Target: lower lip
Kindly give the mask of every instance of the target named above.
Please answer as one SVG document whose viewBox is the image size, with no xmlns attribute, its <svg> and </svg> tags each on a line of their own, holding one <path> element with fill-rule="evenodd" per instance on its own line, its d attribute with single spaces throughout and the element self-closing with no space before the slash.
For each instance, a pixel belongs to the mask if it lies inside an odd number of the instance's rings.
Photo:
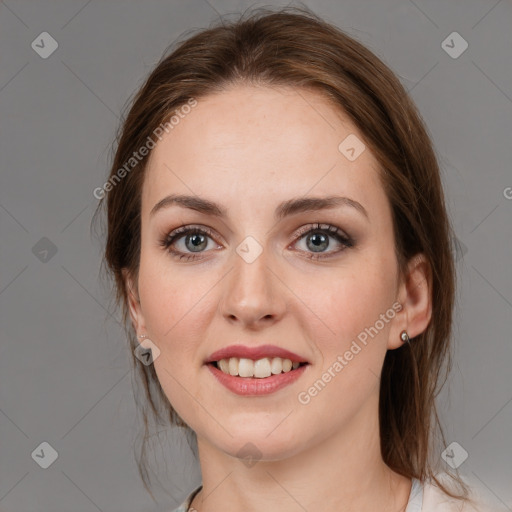
<svg viewBox="0 0 512 512">
<path fill-rule="evenodd" d="M 308 365 L 303 365 L 294 370 L 264 378 L 249 378 L 227 375 L 212 364 L 207 364 L 206 366 L 218 381 L 231 391 L 239 395 L 247 396 L 254 395 L 252 396 L 271 394 L 296 381 L 304 372 Z"/>
</svg>

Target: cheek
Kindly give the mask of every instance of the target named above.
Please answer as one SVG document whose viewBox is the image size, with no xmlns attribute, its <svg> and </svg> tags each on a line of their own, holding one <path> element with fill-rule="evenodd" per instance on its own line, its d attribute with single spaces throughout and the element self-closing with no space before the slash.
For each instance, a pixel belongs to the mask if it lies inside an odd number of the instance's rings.
<svg viewBox="0 0 512 512">
<path fill-rule="evenodd" d="M 139 291 L 143 314 L 147 331 L 160 350 L 160 356 L 153 362 L 158 380 L 167 398 L 179 415 L 188 423 L 194 423 L 194 419 L 204 413 L 196 404 L 205 402 L 201 398 L 201 389 L 197 382 L 197 369 L 202 363 L 201 345 L 209 322 L 209 312 L 212 307 L 212 298 L 207 294 L 213 284 L 206 279 L 194 279 L 192 272 L 169 272 L 169 267 L 163 266 L 157 257 L 142 259 L 139 274 Z"/>
<path fill-rule="evenodd" d="M 170 264 L 165 260 L 166 256 L 148 254 L 142 256 L 139 274 L 139 290 L 143 314 L 148 331 L 159 341 L 165 344 L 172 340 L 176 332 L 183 330 L 183 326 L 190 323 L 190 319 L 202 310 L 201 297 L 206 295 L 209 287 L 207 275 L 202 275 L 205 279 L 194 278 L 194 271 L 172 270 Z"/>
<path fill-rule="evenodd" d="M 340 275 L 338 279 L 330 279 L 328 287 L 323 287 L 323 293 L 311 283 L 310 292 L 314 307 L 322 321 L 329 328 L 322 331 L 328 334 L 324 336 L 318 336 L 318 330 L 313 331 L 310 321 L 308 334 L 318 350 L 320 363 L 311 377 L 304 385 L 299 401 L 308 413 L 308 421 L 316 425 L 323 423 L 328 416 L 332 427 L 349 420 L 368 399 L 377 393 L 380 382 L 379 378 L 387 346 L 388 331 L 395 312 L 392 308 L 393 301 L 392 273 L 388 269 L 387 277 L 382 275 L 380 262 L 373 266 L 367 265 L 359 271 L 354 271 L 350 276 Z M 325 423 L 322 428 L 328 428 Z"/>
<path fill-rule="evenodd" d="M 383 259 L 376 258 L 350 267 L 350 272 L 341 271 L 332 273 L 324 279 L 319 279 L 317 275 L 308 282 L 303 282 L 303 296 L 307 297 L 306 304 L 317 316 L 322 322 L 322 332 L 326 333 L 325 339 L 319 342 L 318 347 L 324 353 L 334 353 L 348 349 L 352 340 L 360 339 L 363 343 L 368 329 L 377 324 L 379 339 L 383 339 L 389 328 L 389 323 L 395 315 L 392 306 L 395 301 L 394 275 L 390 266 Z M 304 324 L 306 330 L 308 324 Z"/>
</svg>

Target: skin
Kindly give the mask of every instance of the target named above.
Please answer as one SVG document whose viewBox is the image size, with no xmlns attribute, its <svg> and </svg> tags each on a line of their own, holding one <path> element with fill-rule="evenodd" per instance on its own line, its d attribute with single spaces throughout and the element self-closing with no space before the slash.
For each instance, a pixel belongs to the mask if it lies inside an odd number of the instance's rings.
<svg viewBox="0 0 512 512">
<path fill-rule="evenodd" d="M 406 329 L 411 339 L 425 330 L 431 318 L 431 283 L 429 266 L 422 254 L 413 259 L 402 279 L 398 273 L 390 205 L 378 177 L 379 165 L 367 147 L 355 161 L 349 161 L 337 148 L 350 133 L 364 139 L 348 117 L 317 92 L 294 88 L 236 85 L 225 91 L 199 99 L 197 106 L 154 147 L 142 188 L 141 257 L 137 283 L 126 273 L 132 321 L 138 334 L 146 334 L 162 352 L 154 363 L 159 380 L 171 404 L 197 435 L 203 487 L 191 505 L 200 512 L 273 510 L 380 511 L 405 511 L 412 481 L 394 472 L 383 462 L 380 450 L 378 415 L 379 380 L 386 351 L 401 347 L 400 331 Z M 256 397 L 237 396 L 218 383 L 203 363 L 211 352 L 235 343 L 250 345 L 274 344 L 298 353 L 311 363 L 299 380 L 273 394 Z M 298 393 L 306 391 L 351 345 L 365 328 L 373 325 L 397 300 L 403 307 L 306 406 L 298 401 Z M 353 207 L 342 206 L 315 212 L 302 212 L 276 222 L 273 216 L 279 202 L 302 196 L 344 195 L 365 206 L 368 218 Z M 214 235 L 199 253 L 182 235 L 173 248 L 198 258 L 190 261 L 176 259 L 158 242 L 176 227 L 193 224 L 212 229 Z M 224 220 L 173 204 L 151 216 L 152 207 L 170 193 L 195 195 L 217 202 L 229 211 Z M 328 233 L 329 246 L 320 249 L 323 260 L 311 260 L 306 255 L 317 254 L 310 241 L 315 233 L 296 235 L 298 229 L 318 223 L 334 225 L 354 239 L 354 246 L 346 248 Z M 250 265 L 235 250 L 248 235 L 256 238 L 264 252 Z M 249 442 L 258 449 L 258 462 L 247 466 L 237 453 Z"/>
</svg>

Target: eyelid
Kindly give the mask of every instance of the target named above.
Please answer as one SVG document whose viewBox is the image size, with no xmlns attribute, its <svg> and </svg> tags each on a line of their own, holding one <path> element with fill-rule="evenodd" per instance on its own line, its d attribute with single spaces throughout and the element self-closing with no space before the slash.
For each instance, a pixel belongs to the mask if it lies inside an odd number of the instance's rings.
<svg viewBox="0 0 512 512">
<path fill-rule="evenodd" d="M 312 231 L 325 231 L 333 235 L 337 234 L 349 240 L 351 237 L 347 234 L 340 228 L 332 224 L 326 223 L 320 223 L 316 222 L 303 226 L 294 232 L 292 236 L 293 240 L 302 236 Z"/>
<path fill-rule="evenodd" d="M 223 240 L 224 239 L 220 236 L 210 228 L 199 224 L 187 224 L 176 228 L 165 234 L 161 242 L 165 243 L 170 240 L 175 240 L 182 235 L 187 234 L 195 231 L 207 234 L 211 238 L 216 241 L 217 236 Z"/>
</svg>

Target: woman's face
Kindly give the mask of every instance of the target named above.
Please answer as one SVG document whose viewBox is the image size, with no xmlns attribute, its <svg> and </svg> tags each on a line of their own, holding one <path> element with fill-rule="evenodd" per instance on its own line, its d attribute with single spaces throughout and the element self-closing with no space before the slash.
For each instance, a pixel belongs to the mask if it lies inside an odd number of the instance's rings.
<svg viewBox="0 0 512 512">
<path fill-rule="evenodd" d="M 171 404 L 202 441 L 235 456 L 249 442 L 263 459 L 281 459 L 316 445 L 336 433 L 348 433 L 363 422 L 375 424 L 381 368 L 386 351 L 400 346 L 398 319 L 399 286 L 390 206 L 378 177 L 378 164 L 354 125 L 318 93 L 301 89 L 240 86 L 203 98 L 156 146 L 149 161 L 142 192 L 141 253 L 138 289 L 140 303 L 132 303 L 132 313 L 138 333 L 145 333 L 161 351 L 154 363 L 158 378 Z M 279 377 L 225 377 L 227 386 L 218 379 L 221 372 L 206 363 L 214 352 L 235 345 L 248 347 L 275 346 L 253 355 L 252 360 L 269 359 L 256 365 L 265 375 L 279 349 L 291 351 L 308 364 Z M 164 246 L 171 233 L 182 226 L 203 229 L 208 233 L 179 233 L 170 246 Z M 313 203 L 306 209 L 304 199 L 343 197 L 329 208 Z M 287 381 L 285 386 L 261 394 L 262 382 Z M 188 204 L 161 200 L 171 195 L 192 196 Z M 219 215 L 200 210 L 199 201 L 217 205 Z M 254 382 L 261 388 L 259 394 L 254 392 Z"/>
</svg>

